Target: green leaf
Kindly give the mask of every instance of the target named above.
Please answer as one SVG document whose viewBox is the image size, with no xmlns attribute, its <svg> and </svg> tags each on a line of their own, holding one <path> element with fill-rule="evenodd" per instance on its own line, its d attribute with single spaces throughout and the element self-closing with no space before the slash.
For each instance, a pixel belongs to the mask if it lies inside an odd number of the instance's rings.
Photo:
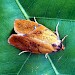
<svg viewBox="0 0 75 75">
<path fill-rule="evenodd" d="M 75 19 L 75 1 L 73 0 L 19 0 L 25 10 L 29 16 L 34 17 L 34 16 L 37 17 L 42 17 L 55 18 L 68 19 Z"/>
<path fill-rule="evenodd" d="M 74 10 L 75 6 L 75 1 L 73 0 L 67 0 L 69 1 L 63 0 L 64 1 L 57 0 L 53 1 L 55 0 L 19 0 L 21 1 L 15 0 L 17 1 L 11 0 L 0 0 L 0 9 L 1 7 L 0 14 L 0 75 L 58 75 L 56 74 L 62 75 L 60 74 L 69 75 L 75 75 L 75 43 L 74 45 L 75 39 L 75 21 L 72 19 L 75 19 L 75 14 Z M 64 42 L 65 48 L 65 50 L 54 53 L 49 54 L 48 58 L 47 60 L 43 54 L 37 54 L 25 53 L 19 56 L 18 53 L 22 52 L 21 51 L 12 46 L 8 44 L 8 39 L 11 34 L 15 32 L 13 32 L 13 28 L 14 20 L 17 19 L 29 19 L 29 18 L 33 19 L 34 16 L 38 17 L 36 18 L 38 22 L 44 25 L 53 31 L 55 30 L 55 27 L 59 20 L 59 32 L 61 40 L 65 35 L 69 35 L 68 36 Z M 24 9 L 21 8 L 23 7 Z M 20 4 L 21 2 L 21 6 Z"/>
</svg>

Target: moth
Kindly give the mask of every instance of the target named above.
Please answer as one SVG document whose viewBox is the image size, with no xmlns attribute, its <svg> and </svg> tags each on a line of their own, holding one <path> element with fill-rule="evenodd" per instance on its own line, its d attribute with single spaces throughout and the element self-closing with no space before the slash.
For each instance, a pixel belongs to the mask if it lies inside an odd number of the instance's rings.
<svg viewBox="0 0 75 75">
<path fill-rule="evenodd" d="M 64 50 L 65 48 L 63 44 L 64 39 L 68 36 L 66 35 L 61 41 L 60 39 L 58 31 L 58 29 L 59 21 L 56 27 L 56 31 L 54 32 L 49 29 L 41 24 L 39 24 L 36 20 L 34 16 L 34 21 L 26 20 L 21 20 L 19 19 L 15 20 L 14 25 L 14 30 L 16 33 L 17 34 L 12 34 L 8 39 L 8 43 L 14 46 L 22 51 L 22 52 L 19 53 L 19 55 L 25 52 L 29 52 L 39 54 L 46 54 L 47 55 L 49 53 L 56 52 L 60 50 Z"/>
</svg>

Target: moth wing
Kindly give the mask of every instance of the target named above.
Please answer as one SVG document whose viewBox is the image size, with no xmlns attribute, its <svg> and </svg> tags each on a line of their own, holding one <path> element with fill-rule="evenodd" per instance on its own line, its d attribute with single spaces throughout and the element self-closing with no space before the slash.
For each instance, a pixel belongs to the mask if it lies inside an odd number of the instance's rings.
<svg viewBox="0 0 75 75">
<path fill-rule="evenodd" d="M 42 41 L 45 41 L 46 43 L 53 44 L 53 43 L 58 41 L 57 37 L 58 38 L 56 35 L 57 34 L 55 34 L 50 30 L 44 26 L 42 25 L 38 27 L 27 35 L 30 37 L 36 38 Z"/>
<path fill-rule="evenodd" d="M 24 20 L 16 19 L 14 23 L 14 30 L 16 33 L 25 34 L 29 33 L 29 32 L 33 31 L 35 26 L 37 27 L 38 25 L 39 24 L 33 21 L 28 20 Z"/>
<path fill-rule="evenodd" d="M 51 53 L 53 51 L 57 51 L 55 50 L 54 49 L 52 45 L 53 43 L 57 41 L 57 36 L 50 30 L 44 26 L 43 25 L 37 26 L 39 25 L 35 22 L 34 22 L 27 20 L 15 20 L 14 29 L 16 33 L 23 34 L 28 34 L 24 36 L 23 35 L 13 34 L 9 37 L 8 41 L 9 43 L 17 48 L 18 48 L 24 51 L 35 53 L 42 53 L 46 54 L 47 53 Z M 34 30 L 35 25 L 36 27 Z"/>
<path fill-rule="evenodd" d="M 52 53 L 50 52 L 54 51 L 54 49 L 51 44 L 45 42 L 36 38 L 34 38 L 27 36 L 21 36 L 16 34 L 12 34 L 9 38 L 8 41 L 9 43 L 17 48 L 23 50 L 21 51 L 25 51 L 35 53 L 44 53 L 42 54 L 48 53 Z"/>
</svg>

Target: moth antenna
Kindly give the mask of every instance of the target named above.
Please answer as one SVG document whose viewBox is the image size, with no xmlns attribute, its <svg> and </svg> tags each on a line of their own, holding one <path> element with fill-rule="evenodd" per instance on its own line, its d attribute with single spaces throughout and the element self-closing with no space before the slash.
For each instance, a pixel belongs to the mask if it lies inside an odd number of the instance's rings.
<svg viewBox="0 0 75 75">
<path fill-rule="evenodd" d="M 18 54 L 19 55 L 20 55 L 28 51 L 23 51 Z"/>
<path fill-rule="evenodd" d="M 55 32 L 58 38 L 59 39 L 60 39 L 59 36 L 58 30 L 59 22 L 58 22 L 56 26 L 56 31 Z"/>
<path fill-rule="evenodd" d="M 61 39 L 62 43 L 68 35 L 64 36 L 62 40 Z"/>
</svg>

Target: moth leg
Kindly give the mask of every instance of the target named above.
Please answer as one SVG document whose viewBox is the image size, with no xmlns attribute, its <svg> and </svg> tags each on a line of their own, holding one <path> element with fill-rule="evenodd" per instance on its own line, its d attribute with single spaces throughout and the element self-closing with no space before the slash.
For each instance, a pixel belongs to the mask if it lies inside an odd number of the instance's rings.
<svg viewBox="0 0 75 75">
<path fill-rule="evenodd" d="M 26 52 L 29 52 L 27 51 L 23 51 L 18 54 L 19 55 L 20 55 Z"/>
<path fill-rule="evenodd" d="M 62 43 L 68 35 L 64 36 L 62 40 L 61 39 Z"/>
<path fill-rule="evenodd" d="M 38 25 L 38 22 L 37 22 L 35 17 L 34 16 L 34 20 Z"/>
<path fill-rule="evenodd" d="M 34 16 L 34 20 L 38 25 L 38 22 L 37 22 L 35 17 Z M 34 26 L 34 29 L 36 29 L 36 26 Z"/>
<path fill-rule="evenodd" d="M 34 30 L 35 29 L 38 27 L 34 26 Z"/>
<path fill-rule="evenodd" d="M 58 22 L 56 27 L 56 31 L 55 32 L 58 38 L 59 39 L 60 39 L 59 36 L 58 30 L 59 22 Z"/>
<path fill-rule="evenodd" d="M 24 34 L 17 33 L 19 34 L 16 35 L 23 36 Z"/>
<path fill-rule="evenodd" d="M 34 16 L 34 20 L 38 25 L 39 26 L 42 25 L 37 22 L 35 17 Z M 36 28 L 36 27 L 37 26 L 33 27 Z"/>
<path fill-rule="evenodd" d="M 47 57 L 48 53 L 46 53 L 45 56 L 46 59 Z"/>
</svg>

